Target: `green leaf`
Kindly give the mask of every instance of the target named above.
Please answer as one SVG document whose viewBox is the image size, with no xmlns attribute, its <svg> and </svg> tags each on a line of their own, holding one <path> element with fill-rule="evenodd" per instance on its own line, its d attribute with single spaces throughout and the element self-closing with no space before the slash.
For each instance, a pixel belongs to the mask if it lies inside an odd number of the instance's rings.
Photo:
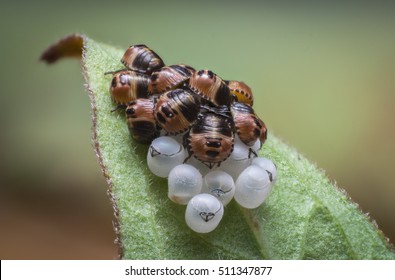
<svg viewBox="0 0 395 280">
<path fill-rule="evenodd" d="M 273 160 L 278 166 L 278 180 L 269 197 L 262 206 L 254 210 L 243 209 L 233 201 L 226 207 L 223 220 L 214 232 L 207 234 L 198 234 L 189 229 L 184 220 L 185 207 L 172 203 L 167 197 L 167 181 L 156 177 L 149 172 L 146 163 L 147 146 L 136 143 L 130 137 L 123 112 L 111 112 L 115 105 L 111 101 L 108 90 L 111 78 L 103 72 L 122 68 L 120 60 L 124 50 L 96 42 L 82 35 L 70 35 L 51 46 L 41 58 L 49 63 L 66 56 L 82 56 L 82 64 L 88 92 L 91 100 L 92 110 L 94 147 L 104 174 L 109 184 L 109 193 L 113 204 L 116 219 L 115 228 L 122 258 L 129 259 L 395 259 L 393 248 L 369 217 L 361 212 L 357 205 L 350 200 L 344 192 L 332 184 L 321 171 L 294 150 L 275 137 L 270 135 L 260 154 Z"/>
</svg>

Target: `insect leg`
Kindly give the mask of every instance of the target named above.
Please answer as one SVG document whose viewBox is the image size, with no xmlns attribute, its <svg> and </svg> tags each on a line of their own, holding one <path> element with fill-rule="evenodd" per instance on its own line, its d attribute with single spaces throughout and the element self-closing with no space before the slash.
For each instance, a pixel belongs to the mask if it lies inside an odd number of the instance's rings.
<svg viewBox="0 0 395 280">
<path fill-rule="evenodd" d="M 122 68 L 124 69 L 121 69 L 113 71 L 108 71 L 104 73 L 104 75 L 115 74 L 123 71 L 127 71 L 129 69 L 125 68 Z"/>
</svg>

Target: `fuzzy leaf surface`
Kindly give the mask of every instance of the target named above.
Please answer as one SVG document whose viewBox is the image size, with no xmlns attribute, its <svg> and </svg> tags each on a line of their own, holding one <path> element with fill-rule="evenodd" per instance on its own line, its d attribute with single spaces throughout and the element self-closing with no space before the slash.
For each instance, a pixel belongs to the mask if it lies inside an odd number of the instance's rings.
<svg viewBox="0 0 395 280">
<path fill-rule="evenodd" d="M 184 220 L 185 206 L 176 205 L 167 198 L 167 180 L 154 177 L 147 168 L 146 159 L 148 147 L 134 142 L 129 133 L 123 111 L 110 112 L 115 106 L 110 99 L 109 90 L 112 75 L 104 75 L 104 72 L 124 68 L 120 61 L 124 50 L 97 42 L 83 35 L 74 34 L 66 37 L 48 48 L 42 55 L 42 60 L 52 63 L 63 57 L 77 56 L 81 57 L 87 90 L 91 100 L 93 125 L 93 135 L 94 147 L 104 175 L 107 179 L 116 219 L 115 227 L 122 258 L 127 259 L 395 259 L 393 247 L 369 218 L 348 198 L 344 192 L 330 182 L 324 173 L 290 147 L 271 134 L 259 154 L 273 160 L 278 168 L 278 180 L 269 197 L 262 206 L 253 210 L 247 210 L 239 206 L 233 201 L 226 207 L 224 217 L 217 229 L 210 234 L 198 234 L 189 229 Z"/>
</svg>

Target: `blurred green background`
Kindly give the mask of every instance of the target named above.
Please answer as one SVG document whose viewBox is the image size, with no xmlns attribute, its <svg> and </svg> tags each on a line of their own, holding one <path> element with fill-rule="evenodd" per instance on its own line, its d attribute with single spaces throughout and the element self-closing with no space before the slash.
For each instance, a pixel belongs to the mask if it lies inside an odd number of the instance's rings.
<svg viewBox="0 0 395 280">
<path fill-rule="evenodd" d="M 1 45 L 1 97 L 0 224 L 0 259 L 112 259 L 117 255 L 112 228 L 112 209 L 106 194 L 106 185 L 91 145 L 90 101 L 84 90 L 80 64 L 75 60 L 66 60 L 52 67 L 39 62 L 38 58 L 43 50 L 61 37 L 74 32 L 84 33 L 95 40 L 124 48 L 137 43 L 145 43 L 156 51 L 168 64 L 186 63 L 198 68 L 209 68 L 224 78 L 242 80 L 251 86 L 255 95 L 255 108 L 268 126 L 269 131 L 297 149 L 326 172 L 330 179 L 346 190 L 353 200 L 375 220 L 386 236 L 395 242 L 395 124 L 395 1 L 241 1 L 237 2 L 213 1 L 120 1 L 22 1 L 2 2 L 0 14 Z"/>
</svg>

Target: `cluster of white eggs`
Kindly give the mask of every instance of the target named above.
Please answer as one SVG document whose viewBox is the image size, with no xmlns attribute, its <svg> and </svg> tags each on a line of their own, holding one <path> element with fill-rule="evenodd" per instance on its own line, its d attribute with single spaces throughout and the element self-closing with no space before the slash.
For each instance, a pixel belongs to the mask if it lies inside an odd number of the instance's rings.
<svg viewBox="0 0 395 280">
<path fill-rule="evenodd" d="M 224 207 L 234 198 L 237 203 L 245 208 L 251 209 L 256 208 L 262 204 L 270 192 L 276 180 L 277 172 L 275 164 L 269 159 L 261 157 L 255 157 L 255 153 L 260 149 L 260 140 L 252 147 L 247 146 L 235 137 L 234 149 L 230 157 L 219 166 L 211 169 L 193 157 L 189 159 L 187 163 L 183 163 L 186 156 L 186 151 L 181 143 L 182 136 L 162 136 L 153 140 L 149 148 L 147 159 L 148 168 L 154 175 L 168 179 L 168 198 L 178 204 L 186 205 L 185 219 L 188 226 L 193 230 L 200 233 L 210 232 L 216 228 L 221 220 L 224 212 Z"/>
</svg>

